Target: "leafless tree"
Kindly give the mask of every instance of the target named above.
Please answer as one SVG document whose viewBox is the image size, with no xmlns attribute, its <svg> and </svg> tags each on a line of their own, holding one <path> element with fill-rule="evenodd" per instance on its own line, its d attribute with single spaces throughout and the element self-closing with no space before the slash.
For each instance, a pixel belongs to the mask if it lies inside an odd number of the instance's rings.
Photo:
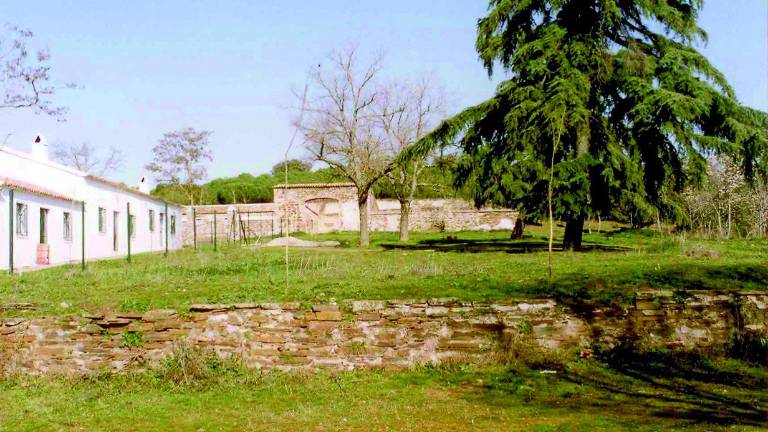
<svg viewBox="0 0 768 432">
<path fill-rule="evenodd" d="M 186 128 L 181 130 L 165 133 L 157 145 L 153 148 L 154 158 L 145 168 L 155 174 L 156 180 L 176 185 L 184 192 L 190 205 L 195 205 L 195 195 L 199 192 L 196 183 L 206 177 L 207 171 L 204 163 L 213 159 L 209 148 L 212 131 L 203 130 L 199 131 L 193 128 Z"/>
<path fill-rule="evenodd" d="M 386 143 L 391 159 L 395 161 L 395 166 L 386 176 L 400 205 L 400 241 L 409 240 L 409 230 L 410 208 L 419 184 L 419 177 L 428 162 L 428 155 L 413 156 L 406 159 L 399 158 L 401 153 L 419 140 L 436 125 L 443 110 L 444 96 L 426 81 L 426 80 L 413 84 L 394 84 L 389 86 L 377 103 L 380 113 L 379 119 L 386 138 Z"/>
<path fill-rule="evenodd" d="M 123 157 L 122 152 L 116 148 L 110 147 L 106 149 L 106 153 L 102 156 L 100 150 L 86 142 L 78 144 L 67 144 L 59 143 L 53 146 L 52 151 L 52 156 L 55 161 L 82 171 L 102 176 L 118 171 L 123 166 Z"/>
<path fill-rule="evenodd" d="M 380 179 L 396 167 L 387 146 L 386 134 L 381 126 L 381 113 L 377 104 L 380 98 L 384 98 L 384 86 L 380 84 L 381 57 L 377 58 L 365 65 L 361 65 L 355 49 L 333 52 L 325 64 L 312 71 L 309 78 L 309 95 L 306 101 L 302 120 L 295 124 L 303 136 L 306 149 L 315 159 L 335 168 L 356 186 L 360 220 L 360 245 L 365 246 L 369 245 L 368 199 L 371 188 Z"/>
<path fill-rule="evenodd" d="M 50 63 L 51 56 L 47 48 L 31 53 L 28 44 L 33 37 L 33 33 L 28 30 L 13 26 L 6 26 L 5 32 L 0 37 L 0 85 L 3 93 L 0 100 L 0 108 L 7 109 L 33 108 L 38 113 L 50 115 L 63 122 L 66 109 L 55 105 L 51 100 L 56 91 L 56 87 L 51 82 L 50 72 L 51 68 Z M 71 83 L 65 86 L 72 87 Z"/>
</svg>

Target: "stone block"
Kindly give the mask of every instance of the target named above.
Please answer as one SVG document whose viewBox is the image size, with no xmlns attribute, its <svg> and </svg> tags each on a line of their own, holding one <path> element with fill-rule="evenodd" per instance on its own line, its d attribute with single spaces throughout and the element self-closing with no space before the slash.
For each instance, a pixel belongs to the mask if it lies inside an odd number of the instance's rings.
<svg viewBox="0 0 768 432">
<path fill-rule="evenodd" d="M 318 311 L 314 313 L 314 320 L 321 321 L 341 321 L 343 317 L 341 311 Z"/>
<path fill-rule="evenodd" d="M 161 309 L 157 310 L 152 310 L 148 311 L 142 315 L 141 320 L 147 322 L 152 322 L 156 321 L 165 320 L 177 316 L 177 311 L 170 309 Z"/>
<path fill-rule="evenodd" d="M 337 328 L 341 325 L 339 321 L 308 321 L 308 331 L 313 334 L 324 333 Z"/>
<path fill-rule="evenodd" d="M 381 315 L 377 312 L 358 312 L 355 317 L 357 321 L 377 321 L 381 319 Z"/>
<path fill-rule="evenodd" d="M 370 312 L 382 310 L 386 307 L 386 303 L 383 301 L 352 301 L 352 310 L 354 313 L 365 312 Z"/>
<path fill-rule="evenodd" d="M 232 306 L 223 304 L 194 304 L 189 307 L 190 312 L 221 312 L 226 311 L 232 308 Z"/>
<path fill-rule="evenodd" d="M 443 317 L 448 316 L 449 312 L 448 308 L 444 306 L 436 306 L 432 307 L 427 307 L 426 310 L 426 315 L 429 317 Z"/>
<path fill-rule="evenodd" d="M 436 298 L 427 300 L 427 305 L 432 306 L 453 306 L 458 304 L 458 299 L 449 297 L 447 298 Z"/>
<path fill-rule="evenodd" d="M 337 304 L 316 304 L 312 306 L 312 311 L 315 312 L 336 312 L 340 311 L 340 306 Z"/>
</svg>

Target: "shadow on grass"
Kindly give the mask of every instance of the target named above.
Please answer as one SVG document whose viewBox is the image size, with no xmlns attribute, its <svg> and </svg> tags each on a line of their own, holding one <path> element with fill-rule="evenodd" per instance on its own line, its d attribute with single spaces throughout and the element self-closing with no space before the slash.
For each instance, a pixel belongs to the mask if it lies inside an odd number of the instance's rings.
<svg viewBox="0 0 768 432">
<path fill-rule="evenodd" d="M 694 290 L 717 292 L 726 292 L 740 290 L 764 291 L 768 285 L 768 266 L 751 263 L 719 263 L 710 261 L 702 263 L 681 263 L 653 268 L 642 268 L 620 269 L 596 273 L 570 272 L 560 275 L 549 281 L 544 280 L 532 281 L 519 288 L 520 292 L 535 295 L 545 295 L 553 297 L 560 303 L 571 307 L 578 312 L 584 312 L 587 319 L 591 308 L 615 305 L 628 305 L 633 304 L 636 290 L 660 289 L 683 292 Z"/>
<path fill-rule="evenodd" d="M 627 350 L 609 353 L 605 358 L 609 374 L 567 372 L 563 379 L 579 385 L 585 385 L 598 391 L 590 397 L 593 406 L 609 407 L 618 404 L 612 396 L 622 395 L 630 399 L 635 408 L 652 416 L 686 420 L 693 422 L 724 425 L 735 424 L 757 426 L 768 426 L 768 376 L 740 369 L 725 369 L 698 354 L 667 352 L 657 352 L 639 353 Z"/>
<path fill-rule="evenodd" d="M 428 240 L 421 241 L 417 244 L 385 243 L 379 245 L 386 250 L 428 250 L 442 252 L 479 253 L 488 252 L 504 252 L 512 254 L 521 254 L 548 251 L 548 245 L 547 241 L 527 240 L 490 240 L 456 239 L 446 238 L 448 239 Z M 619 246 L 610 246 L 590 243 L 583 245 L 581 252 L 601 251 L 606 252 L 627 252 L 633 249 Z M 562 247 L 559 243 L 553 246 L 553 251 L 562 252 Z"/>
</svg>

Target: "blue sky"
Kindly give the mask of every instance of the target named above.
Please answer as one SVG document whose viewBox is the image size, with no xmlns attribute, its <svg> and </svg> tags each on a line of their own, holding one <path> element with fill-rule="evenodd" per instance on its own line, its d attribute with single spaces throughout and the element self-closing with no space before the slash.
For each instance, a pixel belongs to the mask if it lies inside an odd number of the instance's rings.
<svg viewBox="0 0 768 432">
<path fill-rule="evenodd" d="M 282 157 L 290 137 L 293 100 L 291 90 L 302 87 L 306 71 L 333 49 L 355 44 L 364 52 L 384 52 L 387 76 L 408 78 L 431 77 L 447 90 L 452 111 L 492 96 L 495 84 L 485 73 L 474 50 L 475 22 L 486 10 L 485 0 L 413 0 L 235 1 L 55 1 L 3 0 L 0 6 L 2 21 L 30 28 L 35 32 L 37 42 L 51 49 L 56 83 L 75 82 L 81 88 L 60 91 L 55 101 L 70 108 L 65 124 L 29 112 L 3 111 L 0 117 L 0 138 L 12 132 L 8 145 L 25 151 L 36 133 L 44 133 L 50 142 L 89 142 L 96 146 L 121 148 L 125 156 L 125 168 L 111 177 L 133 184 L 143 173 L 143 167 L 151 158 L 151 149 L 164 132 L 188 126 L 213 130 L 214 161 L 209 167 L 209 177 L 265 172 Z M 706 0 L 700 23 L 709 34 L 709 44 L 699 47 L 728 78 L 742 103 L 768 111 L 768 2 L 764 0 Z M 303 155 L 298 145 L 292 155 Z"/>
</svg>

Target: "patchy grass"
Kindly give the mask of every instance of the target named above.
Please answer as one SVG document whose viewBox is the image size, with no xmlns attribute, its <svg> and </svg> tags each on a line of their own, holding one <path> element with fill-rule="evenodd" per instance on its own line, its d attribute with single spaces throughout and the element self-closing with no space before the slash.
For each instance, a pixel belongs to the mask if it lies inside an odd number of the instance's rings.
<svg viewBox="0 0 768 432">
<path fill-rule="evenodd" d="M 423 368 L 406 372 L 359 371 L 336 374 L 305 375 L 276 373 L 264 374 L 218 363 L 195 375 L 199 381 L 183 384 L 166 370 L 79 379 L 53 378 L 24 378 L 0 383 L 0 431 L 63 430 L 177 430 L 181 431 L 214 430 L 352 430 L 573 431 L 757 431 L 768 425 L 768 371 L 731 360 L 708 360 L 696 356 L 665 353 L 652 353 L 633 359 L 582 360 L 569 363 L 555 372 L 499 365 Z"/>
<path fill-rule="evenodd" d="M 607 229 L 585 234 L 586 251 L 582 252 L 557 252 L 554 259 L 554 279 L 547 280 L 546 227 L 529 227 L 523 240 L 510 240 L 509 232 L 414 233 L 412 242 L 399 243 L 395 233 L 374 233 L 372 248 L 357 248 L 355 233 L 324 234 L 313 238 L 341 240 L 343 247 L 332 249 L 290 249 L 287 282 L 282 249 L 248 248 L 223 243 L 217 252 L 208 244 L 196 251 L 189 248 L 172 253 L 166 258 L 161 255 L 147 254 L 135 256 L 132 264 L 119 260 L 90 263 L 84 273 L 77 266 L 66 266 L 12 276 L 0 275 L 0 303 L 29 302 L 37 304 L 37 310 L 28 314 L 78 313 L 106 308 L 128 311 L 142 311 L 153 308 L 185 308 L 194 303 L 252 301 L 290 301 L 319 302 L 333 300 L 443 297 L 451 296 L 469 300 L 489 300 L 519 297 L 555 296 L 562 299 L 591 299 L 597 302 L 629 303 L 638 289 L 649 288 L 723 290 L 742 289 L 761 290 L 768 286 L 768 239 L 754 239 L 722 241 L 686 238 L 678 235 L 660 234 L 654 230 L 635 230 L 604 224 Z"/>
</svg>

